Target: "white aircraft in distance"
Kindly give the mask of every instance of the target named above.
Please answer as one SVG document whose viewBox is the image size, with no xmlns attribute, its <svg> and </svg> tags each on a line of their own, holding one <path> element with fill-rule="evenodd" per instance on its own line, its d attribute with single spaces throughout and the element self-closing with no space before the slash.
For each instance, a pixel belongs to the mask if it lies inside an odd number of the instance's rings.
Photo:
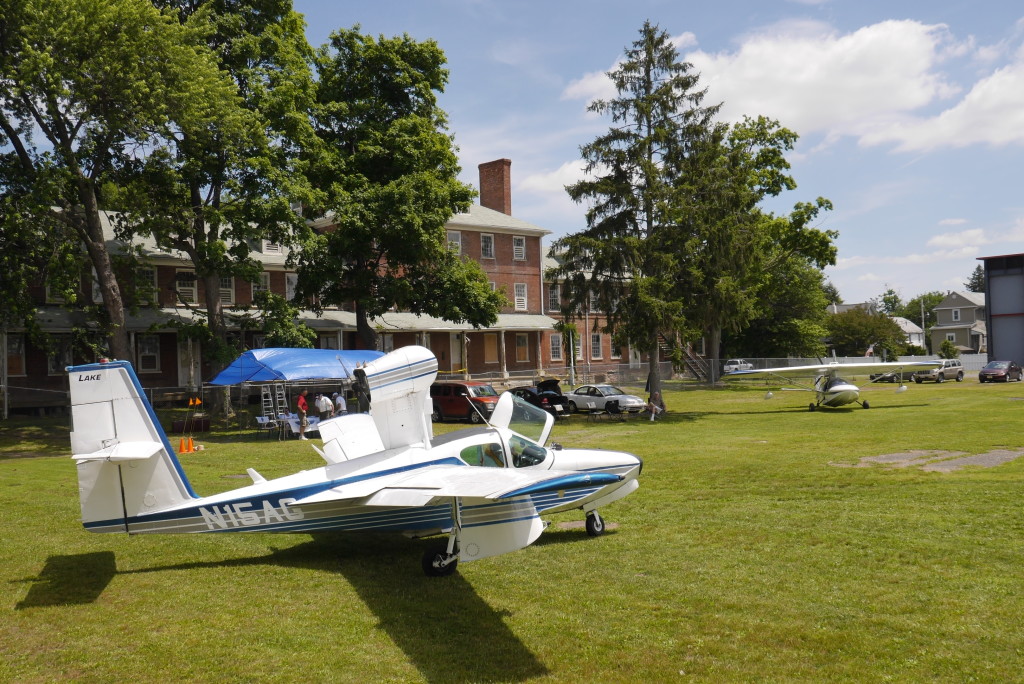
<svg viewBox="0 0 1024 684">
<path fill-rule="evenodd" d="M 459 560 L 466 562 L 523 548 L 535 541 L 547 525 L 539 515 L 577 509 L 585 511 L 587 532 L 594 537 L 605 531 L 598 509 L 637 490 L 642 459 L 624 452 L 544 446 L 555 418 L 508 393 L 502 395 L 488 424 L 433 437 L 429 389 L 437 373 L 437 360 L 427 348 L 403 347 L 355 370 L 356 381 L 371 401 L 370 414 L 348 414 L 318 423 L 326 465 L 268 481 L 250 467 L 251 485 L 206 497 L 195 494 L 129 362 L 115 361 L 69 367 L 73 424 L 71 443 L 78 474 L 83 527 L 93 532 L 170 533 L 394 531 L 417 537 L 448 533 L 448 542 L 425 553 L 422 565 L 428 576 L 452 574 Z"/>
<path fill-rule="evenodd" d="M 907 387 L 902 380 L 903 370 L 912 371 L 940 366 L 941 362 L 929 361 L 916 362 L 838 363 L 825 363 L 814 365 L 779 367 L 757 370 L 739 370 L 722 374 L 722 379 L 730 380 L 762 377 L 798 385 L 798 387 L 783 387 L 782 390 L 815 392 L 816 400 L 809 404 L 809 411 L 815 411 L 818 406 L 837 407 L 856 402 L 866 409 L 871 408 L 868 401 L 859 401 L 860 388 L 839 376 L 840 372 L 862 374 L 879 373 L 883 376 L 875 380 L 888 379 L 890 372 L 900 379 L 897 393 L 905 392 Z M 772 398 L 773 393 L 769 391 L 765 396 L 766 400 Z"/>
</svg>

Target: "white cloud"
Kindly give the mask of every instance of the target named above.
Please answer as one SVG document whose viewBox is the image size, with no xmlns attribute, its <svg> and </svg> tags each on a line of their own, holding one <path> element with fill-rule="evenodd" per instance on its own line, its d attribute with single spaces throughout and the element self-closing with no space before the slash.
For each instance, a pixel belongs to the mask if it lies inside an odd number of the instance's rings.
<svg viewBox="0 0 1024 684">
<path fill-rule="evenodd" d="M 985 232 L 981 229 L 973 229 L 955 233 L 946 233 L 934 236 L 927 241 L 926 246 L 931 247 L 950 249 L 959 249 L 970 246 L 987 244 L 990 241 L 985 237 Z"/>
<path fill-rule="evenodd" d="M 904 112 L 912 111 L 954 94 L 957 88 L 935 69 L 951 39 L 945 25 L 931 25 L 909 20 L 879 22 L 847 34 L 839 34 L 827 24 L 803 20 L 780 22 L 745 37 L 737 51 L 712 54 L 698 50 L 685 56 L 701 73 L 711 101 L 724 101 L 723 115 L 736 120 L 745 114 L 770 116 L 803 135 L 810 133 L 861 135 Z"/>
<path fill-rule="evenodd" d="M 938 225 L 945 226 L 961 225 L 967 223 L 967 220 L 962 218 L 949 218 L 947 219 L 943 219 L 938 222 Z"/>
<path fill-rule="evenodd" d="M 1024 61 L 1000 68 L 976 83 L 967 95 L 954 106 L 931 118 L 909 117 L 881 127 L 861 139 L 866 144 L 896 142 L 900 151 L 924 151 L 944 147 L 959 148 L 976 144 L 987 144 L 997 146 L 1011 144 L 1024 144 Z"/>
<path fill-rule="evenodd" d="M 584 170 L 585 166 L 583 160 L 575 160 L 563 164 L 556 170 L 544 173 L 533 173 L 525 177 L 518 185 L 519 189 L 526 192 L 541 193 L 547 193 L 565 195 L 565 186 L 581 180 L 585 175 Z"/>
</svg>

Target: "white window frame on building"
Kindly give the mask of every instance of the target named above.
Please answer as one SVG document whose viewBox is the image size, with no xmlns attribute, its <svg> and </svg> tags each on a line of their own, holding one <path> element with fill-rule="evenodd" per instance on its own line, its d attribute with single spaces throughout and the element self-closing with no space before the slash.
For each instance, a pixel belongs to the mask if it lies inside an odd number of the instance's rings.
<svg viewBox="0 0 1024 684">
<path fill-rule="evenodd" d="M 262 240 L 261 251 L 264 254 L 281 254 L 284 252 L 281 244 L 264 239 Z"/>
<path fill-rule="evenodd" d="M 560 311 L 561 305 L 560 285 L 557 283 L 550 283 L 548 286 L 548 292 L 547 303 L 549 311 Z"/>
<path fill-rule="evenodd" d="M 157 267 L 144 265 L 136 269 L 134 278 L 136 283 L 138 300 L 140 303 L 151 304 L 159 301 L 159 290 L 157 272 Z M 147 280 L 147 272 L 148 274 L 148 282 L 146 285 L 148 292 L 144 292 L 142 288 L 137 285 L 143 280 Z M 99 301 L 103 301 L 101 296 Z"/>
<path fill-rule="evenodd" d="M 526 236 L 512 236 L 513 248 L 513 260 L 519 261 L 526 260 Z"/>
<path fill-rule="evenodd" d="M 551 361 L 562 361 L 562 356 L 563 340 L 561 334 L 555 333 L 550 336 L 549 345 L 550 355 Z"/>
<path fill-rule="evenodd" d="M 602 342 L 602 337 L 601 333 L 591 333 L 590 337 L 591 355 L 591 360 L 599 360 L 603 359 Z"/>
<path fill-rule="evenodd" d="M 582 336 L 578 334 L 573 335 L 573 339 L 574 355 L 576 360 L 583 360 Z"/>
<path fill-rule="evenodd" d="M 235 299 L 234 276 L 219 277 L 219 297 L 222 304 L 234 305 Z"/>
<path fill-rule="evenodd" d="M 394 335 L 390 333 L 386 333 L 378 336 L 380 347 L 379 351 L 386 353 L 394 352 Z"/>
<path fill-rule="evenodd" d="M 951 314 L 952 312 L 952 322 L 959 322 L 961 319 L 961 313 L 960 309 L 952 309 Z"/>
<path fill-rule="evenodd" d="M 291 273 L 286 273 L 285 277 L 286 283 L 286 298 L 290 301 L 295 297 L 297 286 L 298 274 L 293 272 Z"/>
<path fill-rule="evenodd" d="M 497 290 L 497 283 L 494 281 L 489 281 L 489 285 L 492 292 Z"/>
<path fill-rule="evenodd" d="M 318 335 L 318 348 L 336 350 L 338 349 L 338 337 L 336 333 L 322 333 Z M 391 343 L 393 346 L 393 337 Z"/>
<path fill-rule="evenodd" d="M 946 341 L 949 341 L 955 343 L 956 341 L 956 333 L 951 332 L 947 332 L 946 334 L 945 332 L 945 337 Z"/>
<path fill-rule="evenodd" d="M 24 334 L 16 334 L 12 333 L 7 335 L 7 346 L 6 350 L 7 360 L 7 375 L 10 377 L 22 377 L 27 375 L 26 370 L 26 355 L 25 338 Z"/>
<path fill-rule="evenodd" d="M 175 275 L 175 289 L 177 293 L 175 305 L 181 305 L 182 303 L 195 304 L 198 300 L 198 281 L 194 269 L 177 269 Z M 182 278 L 183 275 L 189 277 L 184 280 Z M 192 285 L 184 284 L 190 281 Z"/>
<path fill-rule="evenodd" d="M 462 254 L 462 235 L 460 231 L 448 230 L 447 233 L 447 243 L 450 249 L 457 254 Z"/>
<path fill-rule="evenodd" d="M 257 281 L 252 283 L 252 296 L 255 300 L 256 293 L 262 291 L 270 291 L 270 273 L 265 271 L 260 273 Z"/>
<path fill-rule="evenodd" d="M 480 233 L 481 257 L 483 259 L 495 259 L 494 234 Z"/>
<path fill-rule="evenodd" d="M 516 339 L 515 343 L 516 353 L 516 362 L 530 362 L 529 346 L 529 333 L 516 333 Z"/>
<path fill-rule="evenodd" d="M 48 355 L 48 375 L 52 376 L 65 374 L 65 367 L 72 365 L 72 336 L 69 334 L 56 334 L 51 336 L 54 344 L 54 349 L 52 353 Z"/>
<path fill-rule="evenodd" d="M 600 311 L 600 307 L 598 293 L 594 292 L 589 292 L 589 309 L 591 312 Z"/>
<path fill-rule="evenodd" d="M 528 310 L 528 288 L 526 283 L 514 283 L 514 309 L 517 311 L 524 311 Z"/>
<path fill-rule="evenodd" d="M 610 354 L 610 359 L 617 360 L 622 358 L 622 351 L 620 346 L 616 345 L 614 339 L 613 339 L 611 343 Z"/>
<path fill-rule="evenodd" d="M 138 334 L 136 337 L 136 356 L 137 370 L 141 373 L 156 373 L 161 371 L 160 356 L 160 339 L 159 335 L 153 334 Z"/>
</svg>

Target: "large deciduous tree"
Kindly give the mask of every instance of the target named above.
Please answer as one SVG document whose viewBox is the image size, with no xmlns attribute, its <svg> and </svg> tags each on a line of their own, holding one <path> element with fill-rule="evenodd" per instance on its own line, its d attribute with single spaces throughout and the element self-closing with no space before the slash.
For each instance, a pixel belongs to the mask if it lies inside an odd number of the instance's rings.
<svg viewBox="0 0 1024 684">
<path fill-rule="evenodd" d="M 447 81 L 446 57 L 434 41 L 415 42 L 409 36 L 375 39 L 360 33 L 358 26 L 335 32 L 317 54 L 318 92 L 313 124 L 322 143 L 317 158 L 310 160 L 310 176 L 325 195 L 322 207 L 334 228 L 310 236 L 300 256 L 298 297 L 311 298 L 315 306 L 355 304 L 358 333 L 364 347 L 374 348 L 378 337 L 369 320 L 394 308 L 482 326 L 492 325 L 505 297 L 491 290 L 479 265 L 454 253 L 448 246 L 445 225 L 454 213 L 467 210 L 474 191 L 457 179 L 459 168 L 444 112 L 436 102 Z"/>
<path fill-rule="evenodd" d="M 836 354 L 844 356 L 864 356 L 870 348 L 875 356 L 882 357 L 883 349 L 892 360 L 905 350 L 905 336 L 899 325 L 888 316 L 880 313 L 871 313 L 861 307 L 856 307 L 846 312 L 836 314 L 829 317 L 827 323 L 832 348 Z"/>
<path fill-rule="evenodd" d="M 0 200 L 11 213 L 4 216 L 5 238 L 12 237 L 13 246 L 30 244 L 37 226 L 61 226 L 32 252 L 34 261 L 52 265 L 68 259 L 72 250 L 65 240 L 84 245 L 100 287 L 104 328 L 109 336 L 109 353 L 118 358 L 131 358 L 122 295 L 104 235 L 100 213 L 111 172 L 134 158 L 153 141 L 171 134 L 174 121 L 190 121 L 197 127 L 208 122 L 209 103 L 231 93 L 231 84 L 222 75 L 210 53 L 199 45 L 194 28 L 182 24 L 144 0 L 27 0 L 3 5 L 0 11 L 0 166 Z"/>
<path fill-rule="evenodd" d="M 798 136 L 769 118 L 748 118 L 731 126 L 721 125 L 691 153 L 680 181 L 678 206 L 681 242 L 676 245 L 687 267 L 679 276 L 679 296 L 688 301 L 689 318 L 707 334 L 713 376 L 717 373 L 723 331 L 738 332 L 759 314 L 760 291 L 787 269 L 796 268 L 799 260 L 819 268 L 834 263 L 836 250 L 831 241 L 837 233 L 818 230 L 811 225 L 821 211 L 831 209 L 831 203 L 822 197 L 811 203 L 798 203 L 788 216 L 779 216 L 760 210 L 761 201 L 797 187 L 784 154 L 792 149 Z M 804 342 L 814 347 L 815 339 Z M 803 312 L 814 318 L 817 312 Z"/>
<path fill-rule="evenodd" d="M 143 155 L 119 168 L 121 220 L 118 234 L 128 240 L 139 234 L 153 237 L 160 247 L 184 254 L 204 286 L 199 335 L 205 340 L 204 354 L 216 373 L 239 352 L 228 340 L 229 314 L 222 298 L 222 283 L 228 279 L 258 282 L 262 265 L 252 254 L 264 241 L 281 245 L 293 244 L 308 229 L 295 207 L 313 200 L 300 157 L 317 144 L 307 117 L 313 96 L 312 53 L 304 34 L 304 21 L 292 8 L 291 0 L 257 0 L 193 2 L 189 0 L 166 0 L 157 4 L 175 12 L 182 25 L 191 28 L 215 59 L 231 90 L 207 101 L 207 118 L 176 118 L 174 129 Z M 279 329 L 295 322 L 280 318 L 296 312 L 267 298 L 254 301 L 262 310 L 261 320 L 273 319 L 274 337 L 305 341 L 309 331 Z"/>
</svg>

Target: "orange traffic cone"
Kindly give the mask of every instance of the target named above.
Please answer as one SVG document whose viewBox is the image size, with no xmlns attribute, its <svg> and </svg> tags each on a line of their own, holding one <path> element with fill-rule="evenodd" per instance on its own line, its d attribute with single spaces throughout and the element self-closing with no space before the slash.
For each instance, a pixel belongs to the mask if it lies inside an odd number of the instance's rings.
<svg viewBox="0 0 1024 684">
<path fill-rule="evenodd" d="M 190 436 L 188 439 L 188 452 L 192 454 L 195 450 L 193 440 L 194 439 Z"/>
<path fill-rule="evenodd" d="M 187 453 L 186 450 L 186 445 L 184 437 L 182 437 L 180 441 L 179 450 L 179 454 Z"/>
</svg>

